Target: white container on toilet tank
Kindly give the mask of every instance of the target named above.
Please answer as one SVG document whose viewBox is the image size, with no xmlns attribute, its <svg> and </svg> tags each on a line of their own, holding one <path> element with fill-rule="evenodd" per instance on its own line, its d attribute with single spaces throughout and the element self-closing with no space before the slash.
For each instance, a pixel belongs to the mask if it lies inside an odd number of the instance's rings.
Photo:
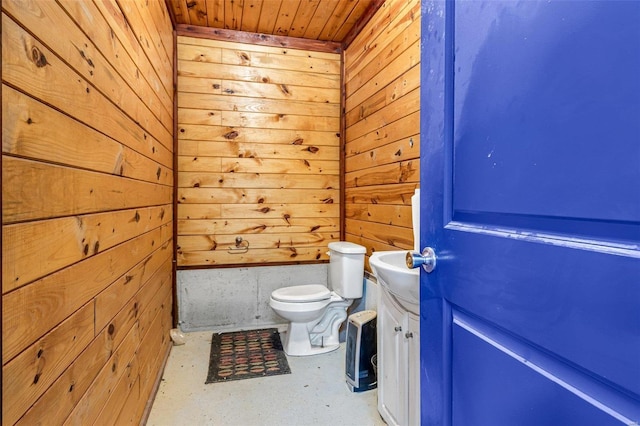
<svg viewBox="0 0 640 426">
<path fill-rule="evenodd" d="M 418 187 L 411 198 L 412 214 L 413 235 L 414 239 L 414 251 L 421 253 L 420 244 L 420 190 Z"/>
<path fill-rule="evenodd" d="M 362 246 L 348 242 L 333 242 L 328 245 L 330 258 L 328 287 L 318 284 L 283 287 L 272 292 L 269 304 L 274 311 L 289 322 L 283 345 L 285 353 L 292 356 L 305 356 L 329 352 L 339 348 L 339 328 L 347 317 L 347 309 L 354 300 L 363 296 L 364 256 L 366 249 Z"/>
</svg>

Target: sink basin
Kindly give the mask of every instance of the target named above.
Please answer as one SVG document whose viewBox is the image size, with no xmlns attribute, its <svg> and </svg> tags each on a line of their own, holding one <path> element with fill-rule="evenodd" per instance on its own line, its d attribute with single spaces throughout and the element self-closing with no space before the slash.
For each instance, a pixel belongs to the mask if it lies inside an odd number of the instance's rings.
<svg viewBox="0 0 640 426">
<path fill-rule="evenodd" d="M 380 284 L 384 287 L 397 298 L 412 305 L 414 309 L 419 307 L 420 301 L 419 293 L 420 285 L 420 281 L 419 268 L 413 269 L 407 268 L 405 258 L 408 251 L 378 251 L 373 253 L 370 259 L 370 265 Z"/>
</svg>

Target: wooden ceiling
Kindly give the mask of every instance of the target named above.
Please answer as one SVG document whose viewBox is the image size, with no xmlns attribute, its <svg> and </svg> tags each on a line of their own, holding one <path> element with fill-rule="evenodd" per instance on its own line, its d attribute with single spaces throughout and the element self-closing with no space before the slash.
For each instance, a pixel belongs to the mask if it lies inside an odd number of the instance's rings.
<svg viewBox="0 0 640 426">
<path fill-rule="evenodd" d="M 179 28 L 187 25 L 191 27 L 205 27 L 223 30 L 231 30 L 275 36 L 291 37 L 344 44 L 354 37 L 364 24 L 384 1 L 378 0 L 166 0 L 175 26 Z"/>
</svg>

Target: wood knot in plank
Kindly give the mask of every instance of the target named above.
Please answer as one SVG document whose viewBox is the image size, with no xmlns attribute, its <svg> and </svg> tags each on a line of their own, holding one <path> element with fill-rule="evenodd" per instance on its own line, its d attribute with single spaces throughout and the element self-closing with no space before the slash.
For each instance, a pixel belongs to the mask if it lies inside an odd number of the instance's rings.
<svg viewBox="0 0 640 426">
<path fill-rule="evenodd" d="M 83 50 L 76 47 L 82 59 L 85 60 L 90 67 L 95 68 L 95 66 L 90 58 L 88 58 Z"/>
<path fill-rule="evenodd" d="M 240 134 L 236 131 L 232 131 L 222 135 L 227 139 L 232 140 L 238 137 L 239 135 Z"/>
<path fill-rule="evenodd" d="M 266 213 L 265 214 L 271 211 L 271 208 L 269 207 L 264 207 L 258 210 L 259 211 L 262 213 Z"/>
<path fill-rule="evenodd" d="M 286 95 L 291 95 L 291 94 L 288 87 L 284 84 L 280 84 L 279 87 L 282 92 Z"/>
<path fill-rule="evenodd" d="M 411 161 L 406 164 L 400 166 L 400 173 L 399 182 L 406 182 L 411 176 L 415 174 L 416 170 L 412 167 L 412 163 Z"/>
<path fill-rule="evenodd" d="M 45 56 L 36 46 L 32 46 L 31 51 L 31 59 L 35 65 L 39 68 L 41 68 L 49 64 Z"/>
<path fill-rule="evenodd" d="M 314 146 L 309 146 L 306 150 L 311 153 L 315 153 L 314 154 L 318 152 L 319 150 L 319 148 Z"/>
<path fill-rule="evenodd" d="M 236 170 L 241 166 L 237 163 L 234 164 L 228 167 L 225 171 L 227 173 L 235 173 L 236 171 Z"/>
<path fill-rule="evenodd" d="M 329 198 L 321 199 L 320 201 L 325 204 L 333 204 L 334 202 L 334 201 L 330 196 Z"/>
<path fill-rule="evenodd" d="M 303 138 L 299 138 L 295 139 L 292 143 L 294 145 L 299 145 L 303 144 L 304 140 Z"/>
</svg>

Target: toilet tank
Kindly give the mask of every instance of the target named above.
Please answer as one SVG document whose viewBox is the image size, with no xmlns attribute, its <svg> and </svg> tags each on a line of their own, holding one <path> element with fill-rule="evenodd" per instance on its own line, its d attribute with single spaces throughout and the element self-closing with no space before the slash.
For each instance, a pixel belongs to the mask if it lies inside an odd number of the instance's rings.
<svg viewBox="0 0 640 426">
<path fill-rule="evenodd" d="M 340 242 L 333 242 L 328 244 L 330 258 L 328 284 L 331 289 L 336 293 L 346 299 L 354 299 L 361 298 L 363 294 L 364 264 L 364 257 L 366 248 L 357 244 L 342 241 Z"/>
</svg>

